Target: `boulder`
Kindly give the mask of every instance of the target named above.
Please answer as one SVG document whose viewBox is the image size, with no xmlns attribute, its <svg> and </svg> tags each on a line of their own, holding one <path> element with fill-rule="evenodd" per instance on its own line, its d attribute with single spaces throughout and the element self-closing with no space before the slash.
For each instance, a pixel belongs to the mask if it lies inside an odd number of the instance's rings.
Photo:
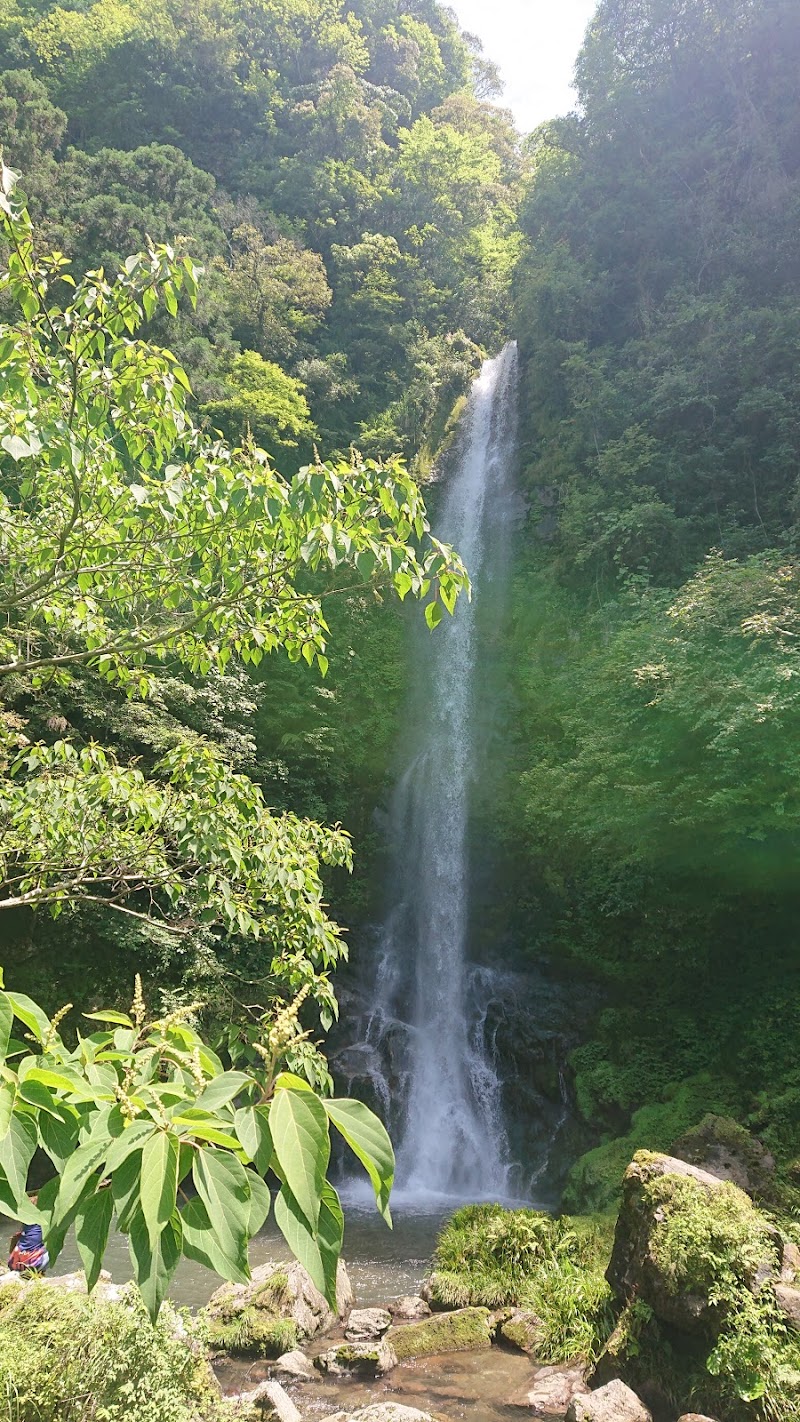
<svg viewBox="0 0 800 1422">
<path fill-rule="evenodd" d="M 716 1422 L 716 1419 L 711 1418 L 703 1414 L 691 1413 L 683 1414 L 678 1420 L 678 1422 Z"/>
<path fill-rule="evenodd" d="M 281 1422 L 302 1422 L 301 1414 L 284 1389 L 276 1381 L 268 1380 L 260 1383 L 253 1389 L 226 1399 L 229 1405 L 233 1404 L 237 1415 L 252 1416 L 269 1412 Z"/>
<path fill-rule="evenodd" d="M 595 1392 L 579 1394 L 573 1397 L 566 1414 L 566 1422 L 653 1422 L 652 1414 L 632 1390 L 617 1378 Z"/>
<path fill-rule="evenodd" d="M 489 1311 L 484 1308 L 471 1307 L 447 1313 L 438 1313 L 423 1321 L 392 1326 L 386 1335 L 386 1341 L 391 1345 L 400 1361 L 456 1351 L 484 1350 L 491 1347 L 492 1337 Z"/>
<path fill-rule="evenodd" d="M 314 1380 L 316 1375 L 312 1362 L 301 1350 L 297 1349 L 281 1355 L 276 1361 L 272 1370 L 276 1374 L 300 1382 Z"/>
<path fill-rule="evenodd" d="M 780 1278 L 780 1282 L 786 1284 L 793 1284 L 800 1275 L 800 1248 L 792 1242 L 784 1241 L 783 1246 Z"/>
<path fill-rule="evenodd" d="M 705 1170 L 721 1179 L 731 1181 L 747 1193 L 759 1197 L 769 1196 L 774 1186 L 775 1161 L 762 1144 L 734 1119 L 708 1113 L 696 1127 L 682 1135 L 672 1146 L 672 1155 Z"/>
<path fill-rule="evenodd" d="M 531 1384 L 505 1401 L 507 1406 L 527 1409 L 536 1417 L 563 1420 L 573 1398 L 586 1390 L 586 1367 L 581 1361 L 570 1364 L 542 1367 L 536 1370 Z"/>
<path fill-rule="evenodd" d="M 301 1264 L 294 1261 L 287 1264 L 267 1263 L 253 1270 L 252 1279 L 248 1284 L 224 1285 L 213 1294 L 205 1312 L 207 1339 L 211 1347 L 236 1355 L 276 1358 L 294 1348 L 298 1340 L 311 1337 L 332 1327 L 337 1318 Z M 352 1292 L 344 1265 L 340 1260 L 337 1281 L 337 1305 L 339 1316 L 343 1316 L 352 1304 Z"/>
<path fill-rule="evenodd" d="M 506 1317 L 501 1317 L 497 1324 L 496 1336 L 499 1340 L 529 1355 L 534 1356 L 541 1344 L 543 1327 L 541 1320 L 531 1311 L 516 1308 Z"/>
<path fill-rule="evenodd" d="M 794 1332 L 800 1333 L 800 1290 L 784 1283 L 778 1283 L 773 1286 L 778 1307 L 783 1315 L 787 1326 Z"/>
<path fill-rule="evenodd" d="M 358 1342 L 370 1342 L 380 1338 L 389 1328 L 392 1322 L 392 1316 L 387 1310 L 376 1308 L 369 1308 L 358 1310 L 354 1310 L 350 1313 L 345 1330 L 345 1336 L 349 1341 Z"/>
<path fill-rule="evenodd" d="M 716 1336 L 724 1315 L 722 1305 L 711 1302 L 723 1266 L 727 1278 L 732 1273 L 743 1286 L 756 1290 L 779 1273 L 782 1245 L 775 1229 L 737 1186 L 676 1158 L 643 1151 L 637 1154 L 624 1175 L 622 1202 L 607 1279 L 617 1297 L 625 1303 L 636 1297 L 648 1304 L 660 1320 L 686 1332 Z M 720 1241 L 727 1241 L 728 1254 L 721 1266 L 719 1259 Z M 682 1240 L 677 1250 L 671 1242 L 677 1233 Z"/>
<path fill-rule="evenodd" d="M 316 1366 L 325 1374 L 337 1377 L 364 1378 L 373 1378 L 382 1376 L 397 1365 L 398 1358 L 390 1344 L 384 1338 L 367 1343 L 341 1343 L 316 1357 Z"/>
<path fill-rule="evenodd" d="M 405 1296 L 388 1304 L 389 1311 L 395 1321 L 417 1321 L 429 1317 L 431 1313 L 431 1308 L 424 1298 L 420 1296 Z"/>
</svg>

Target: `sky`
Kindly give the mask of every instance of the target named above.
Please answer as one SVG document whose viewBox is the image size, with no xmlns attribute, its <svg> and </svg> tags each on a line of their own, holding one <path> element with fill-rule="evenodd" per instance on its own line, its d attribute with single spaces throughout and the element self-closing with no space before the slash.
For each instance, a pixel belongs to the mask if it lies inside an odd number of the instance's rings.
<svg viewBox="0 0 800 1422">
<path fill-rule="evenodd" d="M 572 71 L 588 22 L 596 7 L 596 0 L 445 0 L 457 15 L 462 27 L 480 36 L 487 56 L 498 64 L 506 86 L 503 102 L 513 110 L 519 129 L 528 131 L 544 120 L 568 112 L 576 102 L 571 85 Z"/>
</svg>

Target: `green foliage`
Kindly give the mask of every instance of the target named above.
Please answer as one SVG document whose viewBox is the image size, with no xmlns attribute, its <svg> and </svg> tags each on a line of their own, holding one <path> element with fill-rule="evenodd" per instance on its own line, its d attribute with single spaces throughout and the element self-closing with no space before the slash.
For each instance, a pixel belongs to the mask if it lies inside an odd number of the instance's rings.
<svg viewBox="0 0 800 1422">
<path fill-rule="evenodd" d="M 653 1255 L 661 1273 L 674 1293 L 696 1293 L 722 1305 L 736 1300 L 742 1289 L 748 1288 L 763 1266 L 774 1267 L 777 1258 L 774 1232 L 746 1194 L 735 1185 L 725 1182 L 709 1191 L 689 1177 L 663 1176 L 647 1185 L 648 1206 L 653 1209 L 656 1223 L 652 1238 Z"/>
<path fill-rule="evenodd" d="M 58 1031 L 67 1007 L 51 1021 L 28 996 L 0 991 L 0 1213 L 43 1227 L 52 1263 L 58 1258 L 69 1226 L 74 1226 L 90 1289 L 97 1281 L 114 1216 L 119 1230 L 128 1236 L 135 1276 L 152 1319 L 156 1317 L 182 1254 L 237 1283 L 249 1280 L 248 1243 L 262 1226 L 272 1202 L 264 1177 L 271 1168 L 281 1182 L 274 1206 L 277 1224 L 320 1291 L 336 1300 L 336 1269 L 345 1227 L 338 1196 L 327 1179 L 331 1122 L 366 1168 L 386 1222 L 394 1168 L 393 1150 L 382 1125 L 360 1102 L 319 1099 L 305 1080 L 278 1069 L 292 1044 L 302 1037 L 296 1019 L 306 988 L 295 1003 L 262 1020 L 261 1071 L 227 1071 L 189 1023 L 193 1009 L 180 1009 L 155 1022 L 148 1019 L 138 980 L 130 1015 L 114 1011 L 85 1014 L 102 1025 L 70 1050 Z M 36 1149 L 41 1147 L 57 1172 L 32 1199 L 28 1194 L 28 1176 Z M 12 1036 L 15 1019 L 27 1030 L 34 1053 Z"/>
<path fill-rule="evenodd" d="M 0 1302 L 0 1417 L 3 1422 L 78 1422 L 101 1417 L 109 1422 L 162 1422 L 166 1416 L 173 1422 L 222 1422 L 228 1412 L 218 1399 L 206 1362 L 192 1346 L 193 1324 L 166 1309 L 153 1325 L 133 1292 L 120 1303 L 88 1298 L 34 1283 L 24 1289 L 4 1288 Z"/>
<path fill-rule="evenodd" d="M 611 1244 L 608 1222 L 589 1219 L 556 1218 L 530 1210 L 508 1210 L 496 1205 L 475 1205 L 459 1210 L 444 1228 L 437 1242 L 431 1286 L 435 1300 L 450 1307 L 519 1305 L 530 1308 L 542 1322 L 542 1337 L 536 1351 L 543 1361 L 565 1361 L 576 1356 L 595 1357 L 610 1326 L 610 1294 L 604 1275 Z"/>
</svg>

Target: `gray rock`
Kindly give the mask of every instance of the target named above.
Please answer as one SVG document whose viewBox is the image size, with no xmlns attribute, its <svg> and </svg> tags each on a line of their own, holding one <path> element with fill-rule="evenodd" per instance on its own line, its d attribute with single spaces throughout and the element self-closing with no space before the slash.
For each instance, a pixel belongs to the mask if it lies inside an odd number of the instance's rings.
<svg viewBox="0 0 800 1422">
<path fill-rule="evenodd" d="M 792 1242 L 784 1241 L 783 1246 L 780 1279 L 780 1283 L 793 1284 L 800 1274 L 800 1248 Z"/>
<path fill-rule="evenodd" d="M 749 1194 L 759 1197 L 768 1196 L 774 1185 L 775 1160 L 762 1144 L 734 1119 L 708 1113 L 697 1126 L 680 1137 L 672 1147 L 672 1154 L 689 1163 L 699 1167 L 724 1180 L 731 1181 Z"/>
<path fill-rule="evenodd" d="M 497 1323 L 497 1339 L 534 1357 L 541 1344 L 543 1327 L 541 1320 L 530 1310 L 516 1309 Z"/>
<path fill-rule="evenodd" d="M 652 1415 L 635 1393 L 617 1378 L 593 1393 L 579 1394 L 572 1399 L 566 1414 L 566 1422 L 653 1422 Z"/>
<path fill-rule="evenodd" d="M 775 1298 L 779 1308 L 783 1314 L 788 1327 L 794 1332 L 800 1332 L 800 1290 L 787 1284 L 777 1283 L 774 1287 Z"/>
<path fill-rule="evenodd" d="M 587 1375 L 585 1365 L 579 1361 L 571 1364 L 547 1366 L 537 1368 L 531 1385 L 506 1400 L 506 1405 L 526 1409 L 537 1417 L 563 1420 L 568 1407 L 576 1395 L 585 1392 Z"/>
<path fill-rule="evenodd" d="M 276 1373 L 300 1382 L 313 1380 L 316 1375 L 312 1362 L 301 1350 L 296 1349 L 279 1357 L 275 1362 L 272 1370 Z"/>
<path fill-rule="evenodd" d="M 371 1378 L 382 1376 L 397 1365 L 398 1360 L 394 1351 L 384 1338 L 367 1343 L 342 1343 L 319 1355 L 316 1360 L 316 1366 L 325 1374 L 338 1377 Z"/>
<path fill-rule="evenodd" d="M 419 1322 L 393 1325 L 385 1339 L 395 1351 L 400 1361 L 451 1352 L 485 1350 L 491 1347 L 492 1335 L 489 1311 L 483 1308 L 472 1307 L 445 1313 L 437 1313 Z"/>
<path fill-rule="evenodd" d="M 232 1320 L 250 1308 L 269 1312 L 271 1316 L 293 1320 L 300 1338 L 310 1338 L 332 1327 L 337 1318 L 304 1268 L 295 1261 L 287 1263 L 266 1263 L 254 1269 L 248 1284 L 225 1284 L 213 1294 L 207 1307 L 207 1313 L 212 1322 L 216 1319 Z M 352 1306 L 353 1294 L 344 1263 L 340 1259 L 337 1277 L 337 1313 L 339 1318 L 344 1317 Z M 279 1289 L 272 1285 L 281 1280 Z"/>
<path fill-rule="evenodd" d="M 383 1336 L 391 1325 L 392 1317 L 388 1311 L 380 1308 L 368 1308 L 359 1310 L 354 1310 L 350 1313 L 345 1330 L 345 1335 L 348 1340 L 355 1342 L 370 1342 Z"/>
<path fill-rule="evenodd" d="M 682 1415 L 678 1420 L 678 1422 L 716 1422 L 716 1419 L 710 1418 L 704 1414 L 690 1413 Z"/>
<path fill-rule="evenodd" d="M 301 1413 L 280 1384 L 273 1380 L 266 1380 L 258 1384 L 256 1388 L 227 1399 L 239 1411 L 245 1413 L 254 1409 L 269 1410 L 277 1416 L 279 1422 L 302 1422 Z"/>
<path fill-rule="evenodd" d="M 431 1316 L 431 1308 L 424 1298 L 420 1296 L 405 1296 L 388 1304 L 389 1311 L 395 1321 L 418 1321 Z"/>
</svg>

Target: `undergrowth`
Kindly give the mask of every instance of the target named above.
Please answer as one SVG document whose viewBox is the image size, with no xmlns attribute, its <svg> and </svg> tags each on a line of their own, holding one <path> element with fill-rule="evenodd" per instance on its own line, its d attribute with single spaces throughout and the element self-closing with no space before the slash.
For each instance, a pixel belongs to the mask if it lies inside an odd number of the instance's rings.
<svg viewBox="0 0 800 1422">
<path fill-rule="evenodd" d="M 477 1305 L 491 1308 L 515 1304 L 532 1310 L 542 1322 L 541 1343 L 536 1352 L 542 1361 L 556 1362 L 579 1356 L 594 1358 L 611 1327 L 610 1292 L 604 1276 L 611 1245 L 611 1224 L 605 1220 L 558 1218 L 528 1209 L 511 1211 L 496 1205 L 473 1205 L 459 1210 L 444 1227 L 437 1243 L 431 1287 L 434 1301 L 449 1307 Z"/>
</svg>

